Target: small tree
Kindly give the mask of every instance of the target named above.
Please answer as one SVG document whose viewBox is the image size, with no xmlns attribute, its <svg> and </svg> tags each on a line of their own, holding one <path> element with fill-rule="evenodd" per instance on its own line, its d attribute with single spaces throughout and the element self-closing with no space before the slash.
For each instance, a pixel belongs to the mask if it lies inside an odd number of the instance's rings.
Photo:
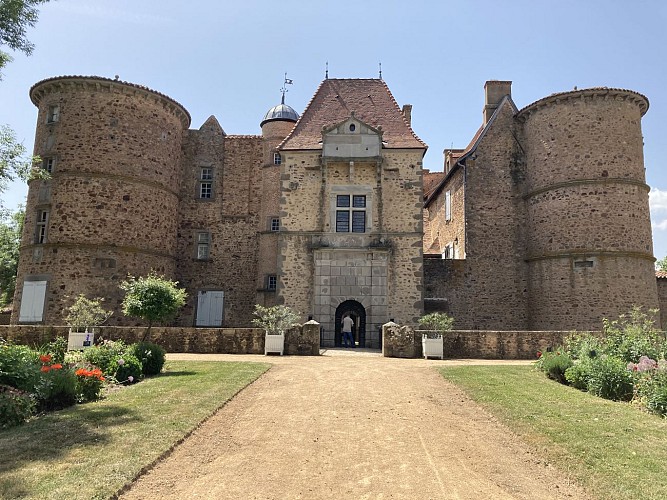
<svg viewBox="0 0 667 500">
<path fill-rule="evenodd" d="M 441 334 L 452 329 L 454 321 L 454 318 L 444 313 L 435 312 L 437 313 L 432 313 L 422 316 L 418 321 L 419 325 L 425 330 L 431 331 L 435 331 Z"/>
<path fill-rule="evenodd" d="M 278 335 L 283 334 L 292 327 L 299 325 L 300 315 L 287 306 L 281 305 L 266 307 L 256 304 L 254 314 L 257 318 L 253 319 L 252 323 L 257 326 L 264 329 L 270 335 Z"/>
<path fill-rule="evenodd" d="M 660 271 L 667 272 L 667 256 L 660 259 L 658 259 L 655 263 L 656 270 Z"/>
<path fill-rule="evenodd" d="M 75 301 L 73 305 L 69 307 L 68 314 L 64 319 L 70 327 L 77 329 L 98 326 L 104 323 L 113 313 L 104 309 L 101 304 L 104 299 L 100 298 L 88 299 L 81 293 Z"/>
<path fill-rule="evenodd" d="M 142 319 L 148 322 L 148 327 L 142 341 L 146 340 L 150 334 L 150 330 L 154 322 L 164 322 L 173 318 L 184 305 L 187 295 L 184 289 L 178 288 L 178 282 L 172 281 L 151 272 L 148 276 L 136 278 L 131 276 L 119 285 L 126 293 L 122 303 L 122 310 L 125 315 Z"/>
</svg>

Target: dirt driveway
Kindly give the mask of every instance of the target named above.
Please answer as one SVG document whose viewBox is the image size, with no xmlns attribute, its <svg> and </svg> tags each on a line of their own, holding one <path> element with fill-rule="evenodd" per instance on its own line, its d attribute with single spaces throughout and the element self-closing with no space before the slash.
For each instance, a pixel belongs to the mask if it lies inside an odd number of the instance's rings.
<svg viewBox="0 0 667 500">
<path fill-rule="evenodd" d="M 383 358 L 376 354 L 329 351 L 318 357 L 283 357 L 208 355 L 171 355 L 170 359 L 209 359 L 269 361 L 275 364 L 266 374 L 232 400 L 181 445 L 168 458 L 138 480 L 122 499 L 173 499 L 318 499 L 323 498 L 396 499 L 514 499 L 586 498 L 582 490 L 545 462 L 432 368 L 451 362 Z"/>
</svg>

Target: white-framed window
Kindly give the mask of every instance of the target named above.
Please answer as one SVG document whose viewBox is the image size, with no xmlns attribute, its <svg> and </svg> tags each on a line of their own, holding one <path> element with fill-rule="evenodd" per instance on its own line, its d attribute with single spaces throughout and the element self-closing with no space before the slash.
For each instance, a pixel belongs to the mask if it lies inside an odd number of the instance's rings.
<svg viewBox="0 0 667 500">
<path fill-rule="evenodd" d="M 276 152 L 274 154 L 273 161 L 274 165 L 281 165 L 282 161 L 282 158 L 280 153 Z"/>
<path fill-rule="evenodd" d="M 451 208 L 451 191 L 449 190 L 445 192 L 445 219 L 446 221 L 450 221 L 452 217 Z"/>
<path fill-rule="evenodd" d="M 454 247 L 453 243 L 449 243 L 444 249 L 442 255 L 442 259 L 453 259 L 454 257 Z"/>
<path fill-rule="evenodd" d="M 19 322 L 41 322 L 43 318 L 47 281 L 25 281 L 23 285 L 19 316 Z"/>
<path fill-rule="evenodd" d="M 366 212 L 367 206 L 366 199 L 366 195 L 352 195 L 347 194 L 336 196 L 336 218 L 335 222 L 336 232 L 346 232 L 365 233 L 366 229 Z"/>
<path fill-rule="evenodd" d="M 209 167 L 203 167 L 200 169 L 199 186 L 199 199 L 211 199 L 213 195 L 213 169 Z"/>
<path fill-rule="evenodd" d="M 43 170 L 44 170 L 50 174 L 53 173 L 55 166 L 56 162 L 55 158 L 51 157 L 44 157 L 42 161 L 42 166 Z"/>
<path fill-rule="evenodd" d="M 59 121 L 60 113 L 60 109 L 58 105 L 51 105 L 53 106 L 49 106 L 47 114 L 47 123 L 55 123 Z"/>
<path fill-rule="evenodd" d="M 267 278 L 267 290 L 271 291 L 275 291 L 277 288 L 277 276 L 275 275 L 268 275 Z"/>
<path fill-rule="evenodd" d="M 275 232 L 281 231 L 280 230 L 280 221 L 279 217 L 272 217 L 270 221 L 270 231 Z"/>
<path fill-rule="evenodd" d="M 40 244 L 46 243 L 47 237 L 47 230 L 49 215 L 49 211 L 45 209 L 41 209 L 37 211 L 36 226 L 35 243 Z"/>
<path fill-rule="evenodd" d="M 205 260 L 209 259 L 210 251 L 210 232 L 197 232 L 197 260 Z"/>
</svg>

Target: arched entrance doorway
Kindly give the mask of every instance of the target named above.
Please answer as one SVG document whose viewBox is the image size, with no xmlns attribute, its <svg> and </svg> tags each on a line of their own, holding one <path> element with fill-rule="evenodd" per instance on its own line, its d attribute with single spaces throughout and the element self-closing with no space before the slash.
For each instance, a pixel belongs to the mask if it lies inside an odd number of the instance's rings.
<svg viewBox="0 0 667 500">
<path fill-rule="evenodd" d="M 335 346 L 339 348 L 342 344 L 341 339 L 341 321 L 345 314 L 349 314 L 354 323 L 353 330 L 353 334 L 357 347 L 365 347 L 366 343 L 366 312 L 364 306 L 356 300 L 346 300 L 337 307 L 335 315 Z"/>
</svg>

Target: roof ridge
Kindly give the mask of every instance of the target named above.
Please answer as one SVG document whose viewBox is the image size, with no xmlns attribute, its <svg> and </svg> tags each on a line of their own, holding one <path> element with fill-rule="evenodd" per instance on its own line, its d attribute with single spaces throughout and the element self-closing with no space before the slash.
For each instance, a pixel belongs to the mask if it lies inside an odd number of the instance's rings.
<svg viewBox="0 0 667 500">
<path fill-rule="evenodd" d="M 400 115 L 404 123 L 408 129 L 411 133 L 413 137 L 425 147 L 428 148 L 427 144 L 418 137 L 412 128 L 410 122 L 409 124 L 407 120 L 391 91 L 386 83 L 383 79 L 379 79 L 388 93 L 393 103 L 395 104 L 396 108 Z"/>
</svg>

